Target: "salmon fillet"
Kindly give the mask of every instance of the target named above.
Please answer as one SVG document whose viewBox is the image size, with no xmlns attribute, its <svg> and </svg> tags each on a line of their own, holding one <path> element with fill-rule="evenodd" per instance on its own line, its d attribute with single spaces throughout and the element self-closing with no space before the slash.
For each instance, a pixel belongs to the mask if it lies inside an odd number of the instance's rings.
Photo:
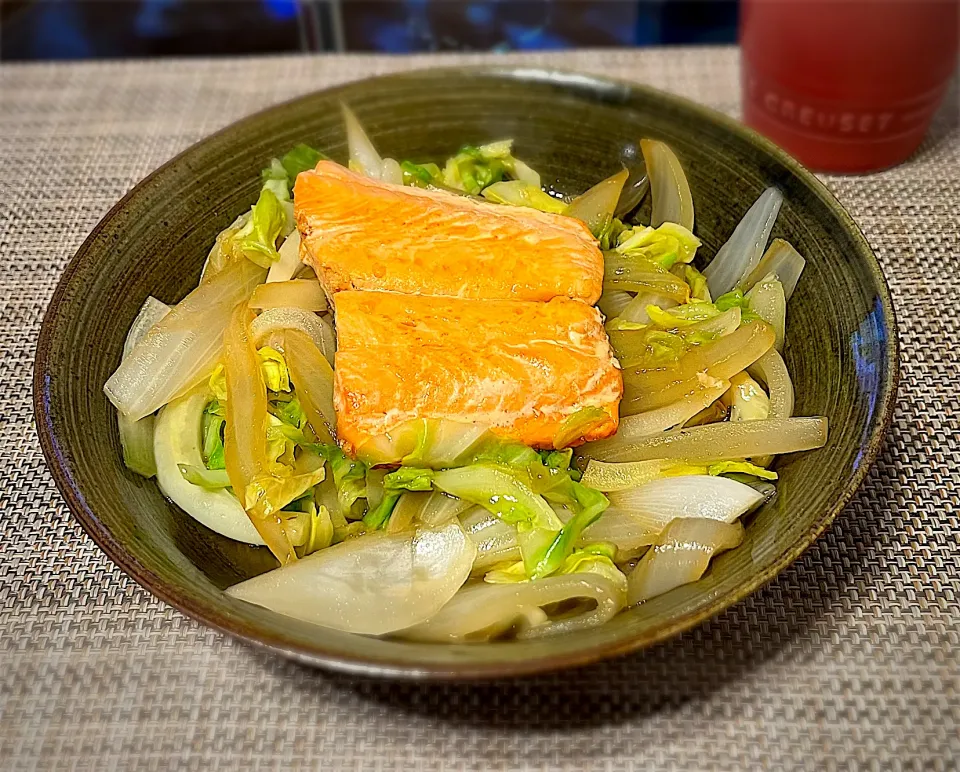
<svg viewBox="0 0 960 772">
<path fill-rule="evenodd" d="M 345 451 L 355 455 L 364 444 L 415 418 L 448 419 L 485 426 L 499 436 L 539 448 L 552 448 L 557 430 L 566 418 L 584 407 L 600 407 L 608 417 L 588 432 L 585 441 L 607 437 L 616 431 L 623 383 L 598 311 L 584 303 L 560 297 L 545 303 L 511 300 L 474 300 L 345 290 L 335 295 L 338 347 L 336 355 L 334 394 L 338 435 Z"/>
<path fill-rule="evenodd" d="M 395 185 L 367 178 L 330 161 L 321 161 L 314 170 L 301 173 L 297 178 L 294 191 L 295 218 L 302 237 L 301 257 L 314 269 L 328 294 L 350 289 L 471 298 L 535 300 L 546 301 L 561 295 L 594 304 L 602 294 L 603 256 L 586 225 L 576 219 L 525 208 L 483 203 L 449 193 Z"/>
</svg>

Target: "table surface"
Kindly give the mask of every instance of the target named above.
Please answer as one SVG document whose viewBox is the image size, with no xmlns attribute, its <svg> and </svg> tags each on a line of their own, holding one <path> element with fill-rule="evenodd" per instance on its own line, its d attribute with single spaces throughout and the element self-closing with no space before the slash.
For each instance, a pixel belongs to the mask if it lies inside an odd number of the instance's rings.
<svg viewBox="0 0 960 772">
<path fill-rule="evenodd" d="M 900 168 L 866 177 L 826 177 L 826 182 L 862 227 L 886 273 L 899 314 L 903 366 L 899 402 L 885 449 L 861 491 L 818 543 L 768 587 L 699 628 L 654 649 L 580 670 L 503 684 L 427 686 L 349 680 L 281 661 L 201 627 L 151 596 L 113 566 L 71 518 L 43 463 L 31 411 L 32 359 L 43 312 L 64 265 L 97 222 L 138 180 L 182 149 L 239 117 L 295 95 L 373 74 L 490 58 L 475 55 L 442 57 L 357 56 L 0 66 L 0 549 L 0 770 L 230 769 L 286 770 L 301 767 L 350 770 L 635 769 L 952 768 L 960 757 L 960 528 L 958 517 L 960 281 L 960 133 L 955 90 L 920 151 Z M 736 50 L 728 48 L 517 55 L 496 58 L 569 68 L 643 81 L 735 115 L 739 108 Z"/>
</svg>

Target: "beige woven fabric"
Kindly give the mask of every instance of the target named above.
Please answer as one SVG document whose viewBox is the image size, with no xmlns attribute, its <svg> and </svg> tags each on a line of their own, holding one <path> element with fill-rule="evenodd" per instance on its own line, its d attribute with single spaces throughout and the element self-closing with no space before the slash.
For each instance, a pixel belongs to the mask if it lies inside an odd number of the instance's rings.
<svg viewBox="0 0 960 772">
<path fill-rule="evenodd" d="M 957 342 L 960 337 L 960 134 L 955 93 L 917 157 L 897 169 L 865 178 L 831 178 L 827 181 L 864 230 L 883 264 L 900 312 L 903 373 L 900 402 L 886 449 L 859 495 L 822 539 L 772 585 L 701 628 L 647 652 L 578 671 L 507 684 L 429 687 L 351 681 L 282 662 L 206 630 L 156 600 L 119 572 L 73 522 L 43 465 L 31 414 L 31 365 L 43 311 L 65 263 L 108 208 L 144 175 L 188 145 L 244 114 L 301 93 L 371 74 L 480 58 L 324 57 L 0 67 L 0 578 L 0 770 L 96 770 L 433 770 L 834 769 L 952 769 L 960 758 L 960 565 L 957 477 L 960 399 Z M 725 49 L 583 52 L 526 57 L 533 62 L 646 81 L 733 114 L 738 110 L 737 53 Z"/>
</svg>

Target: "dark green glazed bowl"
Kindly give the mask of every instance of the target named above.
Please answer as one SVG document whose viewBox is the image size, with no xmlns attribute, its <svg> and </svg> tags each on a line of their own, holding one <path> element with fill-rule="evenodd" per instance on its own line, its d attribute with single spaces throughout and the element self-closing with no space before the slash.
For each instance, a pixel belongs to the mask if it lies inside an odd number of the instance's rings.
<svg viewBox="0 0 960 772">
<path fill-rule="evenodd" d="M 144 180 L 103 219 L 70 263 L 54 295 L 41 332 L 35 371 L 35 412 L 43 449 L 60 491 L 87 532 L 120 567 L 151 592 L 204 624 L 299 661 L 365 675 L 458 679 L 502 677 L 578 665 L 650 645 L 692 627 L 756 590 L 799 556 L 847 503 L 877 454 L 894 402 L 897 374 L 896 336 L 890 298 L 877 262 L 854 222 L 819 182 L 779 149 L 724 116 L 644 87 L 569 73 L 518 68 L 470 68 L 418 72 L 374 79 L 307 96 L 243 120 L 186 151 Z M 703 256 L 712 256 L 759 193 L 776 184 L 786 196 L 774 235 L 789 239 L 809 261 L 790 306 L 785 356 L 797 386 L 797 414 L 830 416 L 830 439 L 825 449 L 780 459 L 779 496 L 749 520 L 744 545 L 714 561 L 705 578 L 624 613 L 602 628 L 555 639 L 467 646 L 413 644 L 360 637 L 306 625 L 226 597 L 222 589 L 270 567 L 267 551 L 230 542 L 199 525 L 166 501 L 155 485 L 123 468 L 114 415 L 101 386 L 118 364 L 126 330 L 148 293 L 173 304 L 196 285 L 203 260 L 216 234 L 255 201 L 262 166 L 298 142 L 308 142 L 345 161 L 345 141 L 337 103 L 351 104 L 385 156 L 439 161 L 463 145 L 513 136 L 517 151 L 561 191 L 575 194 L 615 170 L 642 136 L 666 140 L 679 156 L 689 176 Z"/>
</svg>

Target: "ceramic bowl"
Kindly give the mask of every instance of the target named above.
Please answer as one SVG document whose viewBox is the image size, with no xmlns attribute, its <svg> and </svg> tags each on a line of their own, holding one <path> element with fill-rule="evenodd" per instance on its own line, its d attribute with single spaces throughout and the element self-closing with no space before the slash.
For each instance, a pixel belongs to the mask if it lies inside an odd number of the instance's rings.
<svg viewBox="0 0 960 772">
<path fill-rule="evenodd" d="M 726 117 L 643 86 L 563 72 L 504 67 L 429 70 L 372 79 L 312 94 L 254 115 L 200 142 L 147 177 L 102 220 L 67 267 L 44 320 L 36 361 L 35 404 L 37 423 L 47 461 L 72 513 L 116 564 L 152 593 L 208 626 L 296 660 L 349 672 L 394 677 L 465 679 L 510 676 L 577 665 L 647 646 L 692 627 L 755 591 L 798 557 L 845 506 L 875 458 L 894 403 L 897 373 L 896 336 L 889 294 L 874 256 L 854 222 L 821 183 L 778 148 Z M 101 387 L 118 363 L 126 330 L 148 294 L 173 304 L 193 288 L 215 235 L 256 200 L 261 167 L 300 141 L 345 161 L 345 141 L 338 104 L 350 103 L 385 156 L 441 161 L 464 144 L 513 137 L 517 154 L 542 173 L 544 181 L 564 193 L 577 193 L 616 170 L 643 136 L 665 140 L 675 150 L 687 172 L 694 199 L 702 260 L 711 258 L 764 187 L 778 185 L 786 198 L 773 235 L 792 241 L 808 262 L 789 309 L 785 356 L 797 387 L 796 414 L 829 416 L 830 440 L 822 450 L 780 458 L 778 496 L 748 520 L 744 545 L 715 559 L 704 579 L 625 612 L 601 628 L 546 640 L 459 646 L 417 644 L 361 637 L 311 626 L 229 598 L 222 589 L 273 565 L 267 551 L 232 542 L 204 528 L 165 500 L 154 482 L 129 473 L 122 465 L 114 412 Z"/>
</svg>

